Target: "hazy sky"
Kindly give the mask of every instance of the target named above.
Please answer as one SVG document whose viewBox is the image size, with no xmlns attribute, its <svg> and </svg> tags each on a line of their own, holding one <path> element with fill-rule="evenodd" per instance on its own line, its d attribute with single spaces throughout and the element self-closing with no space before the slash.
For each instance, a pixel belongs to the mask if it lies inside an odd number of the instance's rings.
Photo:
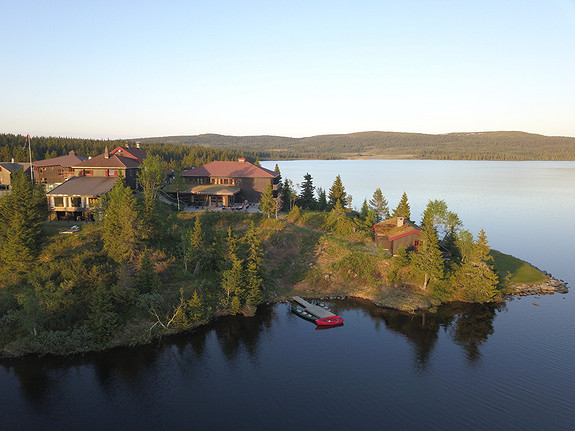
<svg viewBox="0 0 575 431">
<path fill-rule="evenodd" d="M 549 135 L 575 136 L 575 0 L 415 1 L 315 1 L 311 0 L 221 1 L 128 1 L 0 0 L 0 133 L 107 138 L 215 133 L 235 135 L 281 135 L 294 137 L 373 130 L 436 133 L 468 131 L 518 130 Z"/>
</svg>

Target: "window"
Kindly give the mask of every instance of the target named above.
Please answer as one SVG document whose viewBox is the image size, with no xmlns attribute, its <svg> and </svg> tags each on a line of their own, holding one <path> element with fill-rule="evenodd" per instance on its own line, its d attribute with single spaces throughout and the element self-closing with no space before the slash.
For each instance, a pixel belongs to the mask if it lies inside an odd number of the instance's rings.
<svg viewBox="0 0 575 431">
<path fill-rule="evenodd" d="M 71 206 L 74 207 L 81 207 L 82 205 L 81 201 L 81 197 L 73 197 L 69 200 L 71 201 Z"/>
<path fill-rule="evenodd" d="M 84 170 L 84 175 L 87 176 L 93 176 L 93 170 Z"/>
<path fill-rule="evenodd" d="M 116 177 L 117 175 L 117 170 L 109 170 L 108 173 L 108 177 Z"/>
<path fill-rule="evenodd" d="M 63 207 L 64 205 L 63 201 L 63 197 L 54 197 L 54 207 Z"/>
<path fill-rule="evenodd" d="M 419 251 L 418 250 L 420 244 L 420 240 L 416 240 L 415 239 L 414 244 L 415 251 Z"/>
</svg>

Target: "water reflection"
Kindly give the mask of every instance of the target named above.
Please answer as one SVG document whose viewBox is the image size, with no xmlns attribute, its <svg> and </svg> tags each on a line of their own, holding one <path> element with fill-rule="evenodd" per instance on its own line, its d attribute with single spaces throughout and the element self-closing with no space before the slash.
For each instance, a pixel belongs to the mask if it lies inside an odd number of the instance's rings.
<svg viewBox="0 0 575 431">
<path fill-rule="evenodd" d="M 451 303 L 440 306 L 436 313 L 424 313 L 412 314 L 378 307 L 368 301 L 356 300 L 347 300 L 338 305 L 338 312 L 344 313 L 346 309 L 350 310 L 359 307 L 365 311 L 373 320 L 377 329 L 384 322 L 385 328 L 405 337 L 413 347 L 414 353 L 414 366 L 419 371 L 425 370 L 437 341 L 439 331 L 442 327 L 452 340 L 464 350 L 469 365 L 476 365 L 481 358 L 480 347 L 494 331 L 493 325 L 496 312 L 505 308 L 505 304 L 481 304 Z"/>
<path fill-rule="evenodd" d="M 204 328 L 145 346 L 117 349 L 102 353 L 69 358 L 27 358 L 3 363 L 6 372 L 13 371 L 20 384 L 21 392 L 30 404 L 38 404 L 51 393 L 57 392 L 60 376 L 71 369 L 91 369 L 97 383 L 103 392 L 112 392 L 119 382 L 133 392 L 145 390 L 146 383 L 155 378 L 165 364 L 176 363 L 182 374 L 193 373 L 203 367 L 202 360 L 210 354 L 206 350 L 210 342 L 210 334 L 215 334 L 216 345 L 228 363 L 238 360 L 239 355 L 245 353 L 253 362 L 258 360 L 259 350 L 266 341 L 261 336 L 271 330 L 275 323 L 278 328 L 282 326 L 278 320 L 283 318 L 277 311 L 280 307 L 262 307 L 254 318 L 230 317 L 222 318 Z M 355 300 L 333 302 L 334 309 L 340 314 L 360 310 L 375 325 L 376 329 L 380 326 L 403 336 L 413 348 L 413 361 L 416 371 L 423 371 L 429 366 L 431 355 L 438 342 L 440 329 L 444 330 L 451 340 L 463 349 L 470 365 L 477 364 L 481 357 L 480 347 L 494 331 L 493 324 L 496 313 L 502 306 L 483 304 L 450 304 L 440 307 L 436 313 L 411 314 L 380 308 L 367 301 Z M 192 355 L 186 359 L 189 351 Z"/>
</svg>

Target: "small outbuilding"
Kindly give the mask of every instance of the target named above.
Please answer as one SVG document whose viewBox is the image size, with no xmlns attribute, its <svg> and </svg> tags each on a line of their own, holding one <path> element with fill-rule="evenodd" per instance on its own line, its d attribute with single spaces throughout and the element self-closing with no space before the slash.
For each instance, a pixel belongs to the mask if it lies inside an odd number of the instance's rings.
<svg viewBox="0 0 575 431">
<path fill-rule="evenodd" d="M 372 229 L 374 232 L 376 245 L 388 251 L 393 255 L 397 254 L 399 249 L 403 248 L 408 251 L 417 250 L 421 239 L 422 232 L 421 228 L 410 221 L 402 217 L 393 217 L 374 225 Z"/>
</svg>

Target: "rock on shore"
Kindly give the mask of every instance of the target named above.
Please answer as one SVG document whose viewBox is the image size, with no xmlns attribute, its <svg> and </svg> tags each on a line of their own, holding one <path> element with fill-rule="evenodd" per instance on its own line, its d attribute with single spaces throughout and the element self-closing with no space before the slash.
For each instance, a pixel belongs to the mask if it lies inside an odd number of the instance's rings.
<svg viewBox="0 0 575 431">
<path fill-rule="evenodd" d="M 567 283 L 553 278 L 551 278 L 543 283 L 537 284 L 515 284 L 511 285 L 513 290 L 511 294 L 514 295 L 524 296 L 531 295 L 538 295 L 560 293 L 568 293 Z"/>
</svg>

